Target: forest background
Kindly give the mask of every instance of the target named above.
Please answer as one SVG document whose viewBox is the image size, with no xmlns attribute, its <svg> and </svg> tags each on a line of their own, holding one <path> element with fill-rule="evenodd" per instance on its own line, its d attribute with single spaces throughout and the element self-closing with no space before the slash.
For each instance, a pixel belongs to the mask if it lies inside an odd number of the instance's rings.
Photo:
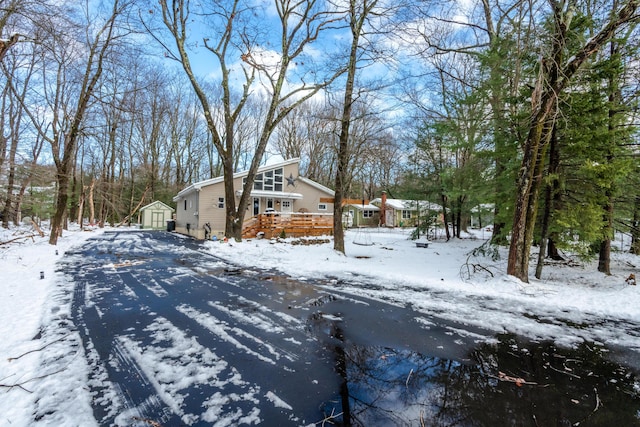
<svg viewBox="0 0 640 427">
<path fill-rule="evenodd" d="M 51 219 L 50 243 L 55 244 L 68 221 L 117 224 L 134 221 L 138 208 L 156 199 L 169 204 L 176 193 L 192 182 L 246 170 L 250 172 L 239 202 L 227 185 L 227 235 L 238 238 L 257 168 L 274 156 L 302 158 L 301 174 L 336 190 L 335 247 L 340 251 L 342 198 L 370 199 L 385 191 L 392 197 L 429 200 L 442 205 L 448 238 L 461 235 L 478 206 L 489 206 L 493 216 L 491 243 L 482 248 L 497 255 L 496 245 L 509 245 L 508 273 L 528 282 L 530 245 L 541 245 L 535 273 L 540 276 L 546 257 L 562 258 L 563 251 L 599 257 L 598 269 L 607 275 L 614 232 L 630 235 L 632 252 L 640 254 L 640 168 L 638 164 L 639 0 L 535 0 L 531 1 L 450 0 L 211 0 L 110 1 L 4 0 L 0 1 L 0 58 L 2 69 L 0 160 L 2 226 L 7 227 L 27 216 Z"/>
</svg>

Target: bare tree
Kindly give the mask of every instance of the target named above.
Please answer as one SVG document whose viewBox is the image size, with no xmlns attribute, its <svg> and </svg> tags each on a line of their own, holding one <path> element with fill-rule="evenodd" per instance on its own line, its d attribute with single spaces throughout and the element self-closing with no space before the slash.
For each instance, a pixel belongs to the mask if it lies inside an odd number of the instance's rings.
<svg viewBox="0 0 640 427">
<path fill-rule="evenodd" d="M 38 111 L 26 111 L 38 132 L 51 146 L 51 152 L 56 168 L 56 179 L 58 190 L 55 203 L 55 211 L 51 225 L 50 244 L 55 245 L 62 232 L 69 197 L 68 192 L 71 175 L 74 169 L 77 146 L 82 135 L 82 126 L 103 70 L 103 66 L 114 40 L 121 35 L 116 26 L 117 20 L 128 7 L 128 3 L 118 0 L 114 0 L 110 10 L 103 19 L 93 16 L 91 10 L 86 10 L 84 32 L 79 25 L 58 15 L 42 16 L 38 24 L 47 37 L 42 40 L 43 53 L 47 62 L 47 68 L 43 69 L 43 100 L 50 114 L 49 125 L 41 127 L 37 117 Z M 79 76 L 73 75 L 79 65 L 77 61 L 79 57 L 84 57 L 84 72 Z M 78 51 L 80 45 L 84 50 Z M 94 25 L 91 21 L 99 23 Z"/>
<path fill-rule="evenodd" d="M 346 77 L 340 122 L 339 144 L 337 154 L 337 165 L 335 174 L 333 223 L 334 245 L 334 250 L 345 253 L 343 223 L 342 219 L 343 213 L 343 203 L 349 182 L 348 172 L 349 160 L 349 144 L 354 103 L 358 94 L 356 88 L 356 75 L 363 64 L 363 54 L 367 51 L 369 39 L 375 33 L 366 25 L 371 25 L 373 18 L 379 19 L 386 14 L 381 10 L 377 10 L 379 8 L 378 0 L 349 0 L 347 7 L 347 20 L 351 34 L 351 40 L 346 69 Z"/>
<path fill-rule="evenodd" d="M 226 236 L 241 239 L 242 226 L 254 179 L 270 138 L 276 127 L 292 110 L 332 82 L 343 71 L 337 70 L 320 77 L 320 69 L 313 67 L 314 59 L 306 53 L 306 48 L 318 39 L 324 30 L 332 21 L 331 15 L 321 8 L 317 0 L 306 0 L 294 3 L 284 0 L 273 0 L 277 21 L 273 28 L 265 29 L 265 22 L 257 23 L 254 17 L 257 12 L 254 7 L 239 0 L 196 5 L 188 0 L 160 0 L 160 13 L 163 25 L 168 31 L 176 48 L 171 48 L 152 32 L 154 36 L 166 49 L 165 54 L 181 64 L 200 102 L 211 138 L 221 160 L 225 184 Z M 233 184 L 235 139 L 240 118 L 254 89 L 259 92 L 267 105 L 255 141 L 255 147 L 241 197 L 237 204 Z M 215 59 L 214 71 L 219 75 L 218 84 L 222 91 L 221 101 L 212 99 L 204 89 L 206 80 L 198 76 L 192 64 L 195 56 L 190 46 L 201 44 Z M 204 33 L 200 40 L 189 39 L 188 34 L 197 28 Z M 221 106 L 222 123 L 218 123 L 214 116 L 216 104 Z M 241 90 L 235 91 L 233 85 L 237 78 L 241 81 Z M 268 46 L 277 46 L 277 51 L 270 51 Z M 294 74 L 298 79 L 295 83 L 290 81 Z M 290 73 L 296 64 L 296 73 Z"/>
</svg>

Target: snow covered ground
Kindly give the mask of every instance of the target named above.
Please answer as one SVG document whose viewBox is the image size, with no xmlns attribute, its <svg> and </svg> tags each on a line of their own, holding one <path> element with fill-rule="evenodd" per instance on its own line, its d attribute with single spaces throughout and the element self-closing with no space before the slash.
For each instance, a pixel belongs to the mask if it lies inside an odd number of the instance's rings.
<svg viewBox="0 0 640 427">
<path fill-rule="evenodd" d="M 584 263 L 577 259 L 545 266 L 541 280 L 536 280 L 532 271 L 528 285 L 506 274 L 506 248 L 502 251 L 500 260 L 494 261 L 487 257 L 469 255 L 486 241 L 470 234 L 467 239 L 435 240 L 426 248 L 419 248 L 409 239 L 410 231 L 391 229 L 348 231 L 345 240 L 347 257 L 332 251 L 332 243 L 317 245 L 291 245 L 295 238 L 280 242 L 255 240 L 238 243 L 208 243 L 212 253 L 236 263 L 276 269 L 293 276 L 313 278 L 332 277 L 339 290 L 402 304 L 412 304 L 418 311 L 458 320 L 496 332 L 512 332 L 533 338 L 555 339 L 559 344 L 572 345 L 587 340 L 628 347 L 640 352 L 640 331 L 624 329 L 624 324 L 640 325 L 640 288 L 628 284 L 625 280 L 640 270 L 640 257 L 617 251 L 612 254 L 612 276 L 597 272 L 595 261 Z M 370 247 L 356 244 L 364 241 L 371 242 Z"/>
<path fill-rule="evenodd" d="M 383 229 L 346 232 L 346 256 L 333 252 L 332 243 L 295 244 L 297 240 L 272 241 L 255 239 L 241 242 L 207 242 L 206 247 L 213 254 L 236 264 L 276 269 L 300 279 L 324 279 L 328 286 L 345 292 L 403 305 L 410 304 L 428 320 L 429 315 L 453 319 L 494 332 L 512 332 L 536 339 L 554 339 L 558 344 L 572 346 L 585 340 L 625 347 L 637 358 L 640 353 L 640 289 L 625 282 L 628 275 L 640 272 L 640 258 L 623 252 L 613 253 L 611 277 L 598 273 L 594 263 L 582 263 L 576 258 L 573 262 L 545 266 L 542 279 L 526 284 L 505 275 L 506 253 L 497 261 L 469 254 L 484 242 L 482 232 L 467 239 L 431 242 L 428 248 L 418 248 L 408 237 L 409 231 Z M 0 230 L 0 242 L 16 239 L 13 243 L 0 246 L 0 334 L 0 425 L 22 426 L 33 425 L 34 407 L 48 396 L 75 390 L 74 397 L 66 400 L 66 419 L 74 420 L 74 425 L 94 425 L 88 389 L 82 385 L 87 373 L 87 364 L 83 357 L 71 357 L 66 363 L 64 384 L 57 380 L 57 371 L 49 369 L 45 361 L 64 357 L 66 340 L 44 343 L 33 339 L 71 308 L 60 305 L 61 297 L 55 294 L 64 275 L 56 272 L 56 262 L 71 248 L 104 231 L 100 229 L 66 232 L 56 247 L 48 245 L 48 236 L 40 237 L 29 229 Z M 372 243 L 364 246 L 355 243 Z"/>
</svg>

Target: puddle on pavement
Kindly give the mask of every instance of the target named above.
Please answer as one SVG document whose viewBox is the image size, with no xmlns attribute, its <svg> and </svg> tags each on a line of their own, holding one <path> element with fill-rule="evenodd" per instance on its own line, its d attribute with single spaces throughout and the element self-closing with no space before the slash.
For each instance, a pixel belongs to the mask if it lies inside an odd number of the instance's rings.
<svg viewBox="0 0 640 427">
<path fill-rule="evenodd" d="M 346 307 L 348 302 L 330 292 L 320 292 L 316 286 L 284 276 L 274 274 L 257 278 L 269 283 L 279 296 L 280 304 L 289 304 L 289 309 L 303 306 L 313 309 L 307 315 L 309 333 L 321 338 L 334 360 L 335 371 L 342 384 L 334 400 L 326 402 L 321 406 L 325 425 L 352 426 L 578 426 L 640 426 L 640 384 L 636 371 L 613 361 L 614 357 L 606 348 L 592 343 L 586 343 L 575 349 L 558 348 L 551 342 L 531 342 L 512 335 L 496 336 L 492 343 L 472 344 L 467 347 L 434 345 L 427 338 L 435 330 L 416 330 L 408 318 L 402 317 L 403 310 L 384 312 L 371 304 Z M 407 344 L 406 337 L 420 335 L 420 345 Z M 371 337 L 370 329 L 383 338 Z"/>
<path fill-rule="evenodd" d="M 347 342 L 334 346 L 336 372 L 342 377 L 341 400 L 324 408 L 327 420 L 342 426 L 494 426 L 498 424 L 508 426 L 640 426 L 640 386 L 634 373 L 606 359 L 606 350 L 586 343 L 574 350 L 559 349 L 551 343 L 523 343 L 513 336 L 503 335 L 493 344 L 483 344 L 472 350 L 464 363 L 405 350 L 372 346 L 362 346 Z"/>
</svg>

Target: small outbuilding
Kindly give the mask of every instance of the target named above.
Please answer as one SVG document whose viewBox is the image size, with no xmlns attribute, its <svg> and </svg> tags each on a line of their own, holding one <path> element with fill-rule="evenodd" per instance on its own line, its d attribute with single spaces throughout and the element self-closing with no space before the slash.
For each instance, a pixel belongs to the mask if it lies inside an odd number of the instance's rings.
<svg viewBox="0 0 640 427">
<path fill-rule="evenodd" d="M 346 216 L 343 222 L 347 227 L 375 227 L 379 225 L 380 219 L 380 207 L 371 204 L 366 201 L 368 203 L 357 204 L 359 203 L 350 203 L 344 206 L 344 211 Z"/>
<path fill-rule="evenodd" d="M 140 220 L 141 228 L 146 229 L 165 229 L 167 226 L 167 221 L 172 220 L 175 209 L 160 201 L 154 201 L 140 209 Z"/>
</svg>

